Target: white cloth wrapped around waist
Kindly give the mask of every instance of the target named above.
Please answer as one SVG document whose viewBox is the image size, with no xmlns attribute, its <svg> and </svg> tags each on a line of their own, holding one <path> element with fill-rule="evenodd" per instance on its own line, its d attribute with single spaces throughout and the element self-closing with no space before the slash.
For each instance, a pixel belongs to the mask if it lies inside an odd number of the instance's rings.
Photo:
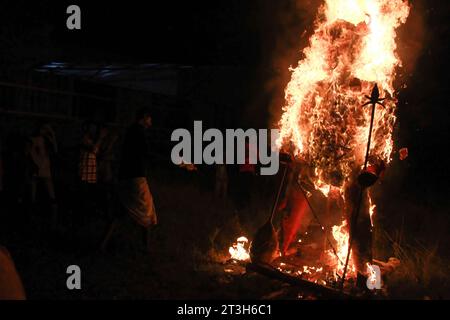
<svg viewBox="0 0 450 320">
<path fill-rule="evenodd" d="M 152 195 L 146 177 L 139 177 L 137 178 L 127 179 L 119 182 L 119 197 L 122 204 L 127 211 L 136 222 L 145 227 L 157 224 L 157 218 Z"/>
</svg>

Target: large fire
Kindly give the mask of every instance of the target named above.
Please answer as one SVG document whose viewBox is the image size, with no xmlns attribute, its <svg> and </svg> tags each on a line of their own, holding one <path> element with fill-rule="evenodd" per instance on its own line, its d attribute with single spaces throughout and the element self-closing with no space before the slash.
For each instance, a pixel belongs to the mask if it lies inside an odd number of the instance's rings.
<svg viewBox="0 0 450 320">
<path fill-rule="evenodd" d="M 285 90 L 285 104 L 280 122 L 280 137 L 278 141 L 279 148 L 285 148 L 314 168 L 314 176 L 308 177 L 327 198 L 331 187 L 339 190 L 342 198 L 350 177 L 364 166 L 371 115 L 371 107 L 362 107 L 375 84 L 379 86 L 381 96 L 386 97 L 383 108 L 377 106 L 373 127 L 369 162 L 378 161 L 390 162 L 393 149 L 393 129 L 396 118 L 395 114 L 397 101 L 394 83 L 397 67 L 401 66 L 401 62 L 396 52 L 396 29 L 407 20 L 410 8 L 407 0 L 326 0 L 320 8 L 314 31 L 297 67 L 291 69 L 291 78 Z M 348 249 L 348 229 L 344 222 L 339 226 L 335 226 L 332 231 L 333 236 L 336 241 L 336 271 L 340 274 Z M 355 272 L 351 260 L 349 267 L 350 273 Z M 370 203 L 372 213 L 375 204 Z"/>
</svg>

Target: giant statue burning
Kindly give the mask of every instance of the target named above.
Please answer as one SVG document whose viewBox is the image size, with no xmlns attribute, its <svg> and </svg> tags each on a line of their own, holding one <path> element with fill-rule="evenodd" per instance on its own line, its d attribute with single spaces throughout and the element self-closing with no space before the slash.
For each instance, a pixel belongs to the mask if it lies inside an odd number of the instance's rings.
<svg viewBox="0 0 450 320">
<path fill-rule="evenodd" d="M 314 31 L 298 65 L 291 69 L 291 78 L 285 90 L 285 104 L 279 125 L 281 134 L 278 143 L 281 149 L 290 153 L 299 161 L 309 168 L 306 173 L 299 176 L 300 185 L 308 183 L 327 198 L 338 199 L 342 223 L 333 227 L 331 231 L 334 241 L 334 248 L 330 254 L 333 258 L 336 273 L 345 279 L 345 273 L 349 277 L 364 273 L 367 265 L 372 261 L 370 234 L 371 220 L 374 205 L 370 197 L 370 187 L 380 173 L 390 162 L 394 150 L 393 137 L 397 103 L 395 83 L 396 73 L 401 64 L 397 51 L 396 31 L 406 20 L 409 14 L 410 7 L 406 0 L 326 0 L 319 10 Z"/>
</svg>

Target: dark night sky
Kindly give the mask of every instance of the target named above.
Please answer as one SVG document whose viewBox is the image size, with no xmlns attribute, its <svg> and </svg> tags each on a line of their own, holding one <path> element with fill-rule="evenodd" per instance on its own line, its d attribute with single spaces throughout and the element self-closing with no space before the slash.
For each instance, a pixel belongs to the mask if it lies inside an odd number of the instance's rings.
<svg viewBox="0 0 450 320">
<path fill-rule="evenodd" d="M 294 52 L 285 63 L 289 66 L 296 63 L 298 57 L 297 53 L 305 43 L 300 42 L 302 32 L 311 30 L 316 9 L 321 0 L 292 0 L 274 1 L 270 0 L 248 1 L 231 0 L 227 1 L 135 1 L 120 2 L 99 0 L 95 1 L 52 1 L 46 0 L 35 2 L 20 0 L 3 0 L 0 15 L 1 34 L 28 35 L 28 42 L 36 41 L 36 45 L 47 52 L 47 56 L 57 59 L 93 61 L 108 60 L 138 62 L 161 62 L 194 64 L 247 65 L 253 66 L 288 55 L 282 52 L 290 51 Z M 438 0 L 410 0 L 421 12 L 425 22 L 425 28 L 431 36 L 428 40 L 431 46 L 447 49 L 448 42 L 441 37 L 448 36 L 448 1 Z M 82 30 L 72 31 L 67 30 L 65 24 L 67 16 L 65 12 L 67 5 L 77 3 L 82 9 Z M 434 50 L 435 59 L 444 58 L 447 52 Z"/>
<path fill-rule="evenodd" d="M 190 1 L 133 1 L 129 2 L 99 1 L 86 1 L 76 2 L 82 9 L 82 31 L 70 31 L 65 28 L 65 11 L 67 0 L 56 4 L 48 4 L 51 10 L 44 12 L 53 30 L 51 36 L 56 46 L 64 49 L 63 55 L 75 59 L 90 59 L 99 51 L 104 59 L 153 62 L 199 64 L 239 64 L 255 60 L 259 45 L 255 28 L 251 21 L 253 8 L 250 1 L 228 1 L 216 2 Z"/>
</svg>

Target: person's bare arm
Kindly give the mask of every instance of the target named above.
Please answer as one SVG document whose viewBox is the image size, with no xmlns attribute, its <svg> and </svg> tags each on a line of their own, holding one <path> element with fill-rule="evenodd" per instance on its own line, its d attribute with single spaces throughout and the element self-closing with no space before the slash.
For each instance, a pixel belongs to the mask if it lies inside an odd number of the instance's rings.
<svg viewBox="0 0 450 320">
<path fill-rule="evenodd" d="M 52 128 L 48 127 L 43 134 L 43 135 L 51 145 L 52 148 L 55 153 L 57 153 L 57 146 L 56 137 L 55 133 Z"/>
<path fill-rule="evenodd" d="M 83 146 L 92 152 L 97 154 L 99 150 L 101 144 L 103 140 L 106 136 L 106 132 L 102 130 L 100 133 L 98 138 L 96 142 L 92 141 L 94 140 L 88 135 L 90 134 L 85 134 L 83 138 Z"/>
<path fill-rule="evenodd" d="M 13 261 L 7 249 L 0 246 L 0 270 L 3 272 L 0 272 L 0 300 L 25 300 L 26 298 L 25 291 L 22 282 L 18 273 L 16 269 Z"/>
</svg>

